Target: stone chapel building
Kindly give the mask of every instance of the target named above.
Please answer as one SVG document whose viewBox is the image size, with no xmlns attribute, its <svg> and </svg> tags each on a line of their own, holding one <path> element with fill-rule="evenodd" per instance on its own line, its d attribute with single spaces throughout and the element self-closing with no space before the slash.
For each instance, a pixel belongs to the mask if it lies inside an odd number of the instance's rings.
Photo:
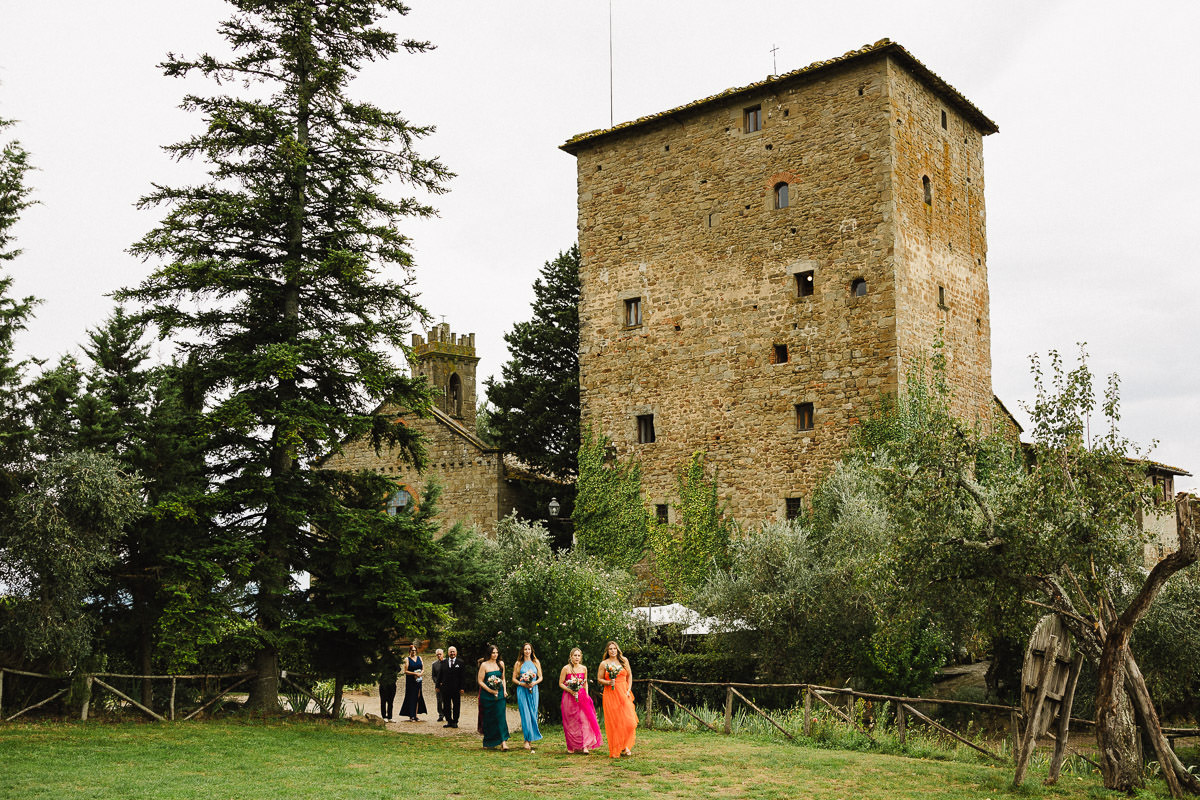
<svg viewBox="0 0 1200 800">
<path fill-rule="evenodd" d="M 533 481 L 542 480 L 498 449 L 489 446 L 476 436 L 476 365 L 475 334 L 455 335 L 445 323 L 436 326 L 425 336 L 412 334 L 411 374 L 424 376 L 437 391 L 430 417 L 418 417 L 395 407 L 381 407 L 376 413 L 392 415 L 421 432 L 428 462 L 421 474 L 396 451 L 386 448 L 377 453 L 367 440 L 344 442 L 341 452 L 328 457 L 322 465 L 332 469 L 369 470 L 392 476 L 397 489 L 387 501 L 389 513 L 419 500 L 429 479 L 437 480 L 444 490 L 438 503 L 443 531 L 456 522 L 491 534 L 499 520 L 515 511 L 528 518 L 537 510 L 530 508 L 526 490 Z"/>
<path fill-rule="evenodd" d="M 984 422 L 1005 414 L 992 392 L 982 138 L 999 130 L 982 111 L 898 44 L 883 40 L 855 52 L 604 130 L 581 134 L 561 146 L 577 158 L 579 243 L 582 259 L 580 378 L 583 422 L 611 438 L 620 456 L 634 456 L 642 463 L 644 495 L 662 517 L 676 499 L 675 472 L 698 449 L 718 471 L 721 496 L 735 518 L 746 522 L 793 516 L 847 444 L 851 427 L 883 394 L 902 391 L 906 370 L 941 337 L 959 416 Z"/>
</svg>

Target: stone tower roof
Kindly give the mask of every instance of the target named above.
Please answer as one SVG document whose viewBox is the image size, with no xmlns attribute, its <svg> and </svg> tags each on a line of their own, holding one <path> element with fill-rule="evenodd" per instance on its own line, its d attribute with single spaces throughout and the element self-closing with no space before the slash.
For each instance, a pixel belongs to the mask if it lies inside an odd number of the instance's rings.
<svg viewBox="0 0 1200 800">
<path fill-rule="evenodd" d="M 413 333 L 411 348 L 414 357 L 419 358 L 426 355 L 435 354 L 447 355 L 478 360 L 475 349 L 475 333 L 457 335 L 452 332 L 448 324 L 444 323 L 435 326 L 428 333 L 427 337 Z"/>
<path fill-rule="evenodd" d="M 559 147 L 571 155 L 600 139 L 701 107 L 720 102 L 800 79 L 806 79 L 818 73 L 857 61 L 888 55 L 893 56 L 930 88 L 977 126 L 985 135 L 999 131 L 998 126 L 960 92 L 933 72 L 901 45 L 885 38 L 832 59 L 815 62 L 805 67 L 744 86 L 731 88 L 719 93 L 661 112 L 622 123 L 607 129 L 602 129 L 576 135 Z"/>
</svg>

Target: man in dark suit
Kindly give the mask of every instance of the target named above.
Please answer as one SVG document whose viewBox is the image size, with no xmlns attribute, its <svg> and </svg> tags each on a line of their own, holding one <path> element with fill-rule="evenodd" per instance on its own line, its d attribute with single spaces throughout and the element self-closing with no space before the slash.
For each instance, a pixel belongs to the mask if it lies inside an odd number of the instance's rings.
<svg viewBox="0 0 1200 800">
<path fill-rule="evenodd" d="M 440 672 L 441 680 L 439 687 L 439 695 L 442 699 L 444 714 L 447 721 L 444 727 L 457 729 L 460 712 L 460 705 L 466 674 L 466 664 L 458 656 L 457 648 L 451 645 L 447 651 L 448 657 L 445 661 Z"/>
<path fill-rule="evenodd" d="M 435 652 L 436 660 L 432 666 L 432 675 L 435 691 L 436 704 L 438 716 L 437 721 L 443 721 L 445 716 L 444 696 L 440 689 L 441 685 L 440 676 L 445 664 L 444 659 L 444 651 L 439 647 Z"/>
</svg>

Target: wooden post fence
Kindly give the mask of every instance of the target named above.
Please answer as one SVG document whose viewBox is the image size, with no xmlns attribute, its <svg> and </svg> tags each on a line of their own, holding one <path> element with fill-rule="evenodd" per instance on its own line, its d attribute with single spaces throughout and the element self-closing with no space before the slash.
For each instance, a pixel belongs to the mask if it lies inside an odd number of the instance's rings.
<svg viewBox="0 0 1200 800">
<path fill-rule="evenodd" d="M 649 681 L 646 702 L 646 707 L 647 725 L 648 729 L 653 730 L 654 724 L 654 694 L 655 686 L 653 681 Z"/>
<path fill-rule="evenodd" d="M 735 694 L 753 710 L 766 719 L 777 729 L 793 741 L 795 737 L 771 717 L 746 698 L 743 694 L 730 687 L 729 691 Z"/>
<path fill-rule="evenodd" d="M 653 686 L 654 690 L 661 694 L 689 715 L 698 722 L 713 732 L 718 732 L 716 728 L 701 718 L 677 700 L 657 686 Z"/>
<path fill-rule="evenodd" d="M 814 696 L 821 702 L 825 704 L 836 716 L 840 717 L 850 725 L 864 734 L 870 740 L 877 745 L 878 743 L 867 730 L 858 724 L 853 718 L 842 711 L 835 706 L 818 692 L 814 692 Z"/>
<path fill-rule="evenodd" d="M 952 731 L 921 713 L 911 706 L 904 704 L 904 708 L 919 719 L 959 741 L 980 752 L 998 761 L 1003 761 L 1002 757 L 972 742 Z"/>
<path fill-rule="evenodd" d="M 803 699 L 803 732 L 805 737 L 808 738 L 812 736 L 812 702 L 811 704 L 812 691 L 811 687 L 805 687 Z"/>
<path fill-rule="evenodd" d="M 724 728 L 724 732 L 727 736 L 732 734 L 732 719 L 733 699 L 735 690 L 731 687 L 727 687 L 725 705 Z"/>
<path fill-rule="evenodd" d="M 902 747 L 906 742 L 906 729 L 905 704 L 899 704 L 896 709 L 896 723 L 898 738 Z"/>
</svg>

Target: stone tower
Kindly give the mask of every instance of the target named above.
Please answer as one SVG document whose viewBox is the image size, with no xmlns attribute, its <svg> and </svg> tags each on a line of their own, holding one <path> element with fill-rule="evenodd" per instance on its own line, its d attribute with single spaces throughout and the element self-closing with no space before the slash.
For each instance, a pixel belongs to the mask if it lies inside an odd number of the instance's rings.
<svg viewBox="0 0 1200 800">
<path fill-rule="evenodd" d="M 642 464 L 645 500 L 666 507 L 675 503 L 675 471 L 700 449 L 717 471 L 721 498 L 741 522 L 793 516 L 848 443 L 851 428 L 882 394 L 901 392 L 908 367 L 941 340 L 958 415 L 985 423 L 993 417 L 982 138 L 998 129 L 978 108 L 898 45 L 885 40 L 843 56 L 568 141 L 562 148 L 577 157 L 579 242 L 582 258 L 580 378 L 583 422 L 611 438 L 620 454 L 635 456 Z"/>
<path fill-rule="evenodd" d="M 434 406 L 461 423 L 469 432 L 474 433 L 476 418 L 476 366 L 479 360 L 475 353 L 475 334 L 455 335 L 445 322 L 436 326 L 424 336 L 412 334 L 412 353 L 411 368 L 414 375 L 425 376 L 432 386 L 441 391 L 441 396 L 434 399 Z"/>
</svg>

